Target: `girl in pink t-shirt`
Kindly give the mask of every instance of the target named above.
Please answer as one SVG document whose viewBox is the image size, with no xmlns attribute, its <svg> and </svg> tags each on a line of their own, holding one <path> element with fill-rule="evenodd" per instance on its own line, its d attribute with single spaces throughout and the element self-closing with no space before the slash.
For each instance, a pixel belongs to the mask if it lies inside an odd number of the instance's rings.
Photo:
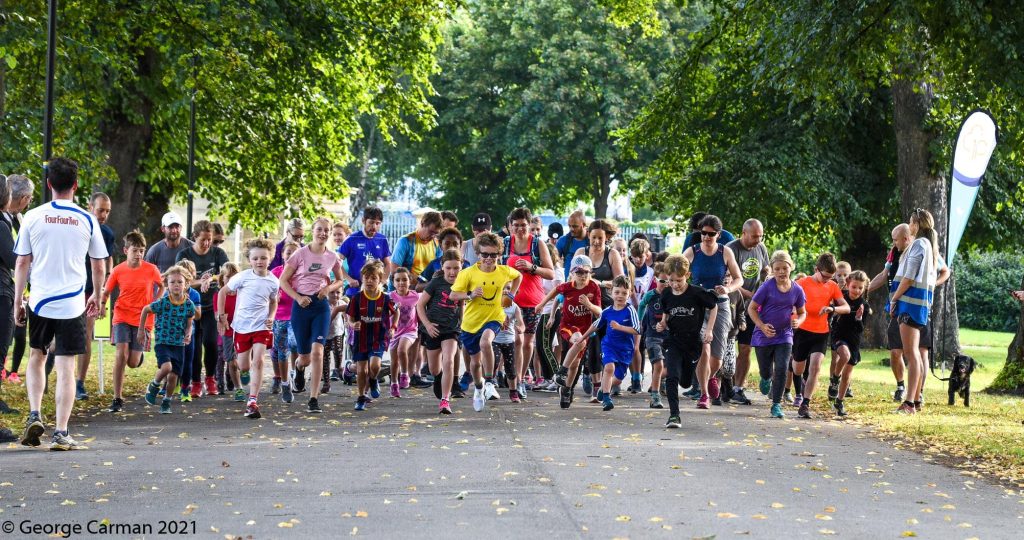
<svg viewBox="0 0 1024 540">
<path fill-rule="evenodd" d="M 411 289 L 411 273 L 406 268 L 398 268 L 392 276 L 393 283 L 396 289 L 390 293 L 392 300 L 398 309 L 399 315 L 397 327 L 390 341 L 389 349 L 392 363 L 391 368 L 391 396 L 401 398 L 400 389 L 408 388 L 410 383 L 410 374 L 414 369 L 418 369 L 418 365 L 414 365 L 415 354 L 410 354 L 417 337 L 418 320 L 416 306 L 420 294 Z"/>
</svg>

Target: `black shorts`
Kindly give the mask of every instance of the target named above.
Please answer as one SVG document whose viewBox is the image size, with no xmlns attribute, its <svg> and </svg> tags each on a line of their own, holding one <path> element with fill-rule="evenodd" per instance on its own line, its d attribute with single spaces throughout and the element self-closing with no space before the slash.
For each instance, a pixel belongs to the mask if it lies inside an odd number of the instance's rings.
<svg viewBox="0 0 1024 540">
<path fill-rule="evenodd" d="M 809 360 L 810 356 L 815 353 L 824 354 L 828 345 L 829 337 L 829 333 L 815 333 L 799 329 L 794 331 L 794 340 L 793 357 L 795 362 L 803 362 Z"/>
<path fill-rule="evenodd" d="M 525 328 L 524 333 L 527 334 L 536 334 L 539 320 L 539 315 L 536 311 L 535 307 L 521 307 L 520 309 L 523 319 Z"/>
<path fill-rule="evenodd" d="M 744 345 L 749 346 L 751 343 L 753 332 L 755 328 L 754 323 L 747 312 L 744 310 L 744 316 L 746 323 L 745 329 L 739 332 L 736 337 L 737 341 L 740 345 Z"/>
<path fill-rule="evenodd" d="M 835 337 L 832 342 L 831 347 L 833 351 L 837 350 L 840 346 L 847 346 L 850 352 L 850 358 L 846 365 L 855 366 L 860 363 L 861 359 L 859 344 L 853 344 L 839 337 Z"/>
<path fill-rule="evenodd" d="M 181 374 L 184 363 L 185 353 L 186 346 L 158 344 L 154 346 L 154 352 L 157 357 L 157 365 L 160 366 L 166 363 L 170 363 L 171 367 L 171 372 L 177 375 Z"/>
<path fill-rule="evenodd" d="M 436 338 L 430 337 L 428 333 L 420 330 L 419 335 L 420 342 L 426 350 L 431 351 L 440 350 L 442 346 L 442 342 L 448 340 L 454 340 L 458 343 L 459 337 L 459 332 L 440 332 Z"/>
<path fill-rule="evenodd" d="M 899 328 L 900 324 L 898 319 L 890 316 L 887 328 L 887 337 L 888 345 L 890 350 L 902 350 L 903 346 Z M 932 345 L 932 322 L 929 318 L 928 324 L 922 328 L 918 325 L 914 324 L 914 326 L 920 329 L 920 336 L 919 347 L 931 349 Z"/>
<path fill-rule="evenodd" d="M 84 313 L 75 318 L 69 319 L 52 319 L 36 315 L 28 309 L 29 335 L 30 348 L 47 351 L 52 340 L 54 344 L 54 355 L 59 356 L 71 356 L 85 353 L 87 340 Z"/>
</svg>

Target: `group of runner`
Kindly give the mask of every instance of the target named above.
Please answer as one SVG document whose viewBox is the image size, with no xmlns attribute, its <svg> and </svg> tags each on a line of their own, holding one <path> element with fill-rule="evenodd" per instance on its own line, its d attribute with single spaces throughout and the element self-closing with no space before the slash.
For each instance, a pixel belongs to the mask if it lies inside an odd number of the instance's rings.
<svg viewBox="0 0 1024 540">
<path fill-rule="evenodd" d="M 868 292 L 888 285 L 889 338 L 900 414 L 920 412 L 930 336 L 929 312 L 933 291 L 950 274 L 937 253 L 933 217 L 920 208 L 895 230 L 885 269 L 872 279 L 826 252 L 818 257 L 811 275 L 795 274 L 794 262 L 786 251 L 767 252 L 762 222 L 749 218 L 735 238 L 715 215 L 695 214 L 682 253 L 653 252 L 643 233 L 624 240 L 612 222 L 575 212 L 567 218 L 568 234 L 555 222 L 544 237 L 541 220 L 524 207 L 513 210 L 497 235 L 486 212 L 472 216 L 472 238 L 463 239 L 454 212 L 425 212 L 416 229 L 391 246 L 380 230 L 385 216 L 379 208 L 365 208 L 353 234 L 346 223 L 318 217 L 308 238 L 302 220 L 292 220 L 279 244 L 260 238 L 245 242 L 243 271 L 222 251 L 223 230 L 207 220 L 197 222 L 186 240 L 179 215 L 169 211 L 161 220 L 162 239 L 150 246 L 137 230 L 121 239 L 124 262 L 112 267 L 113 242 L 104 238 L 104 222 L 111 210 L 109 197 L 93 194 L 89 213 L 73 204 L 78 166 L 61 157 L 51 163 L 47 179 L 54 201 L 32 209 L 18 222 L 14 198 L 5 202 L 5 223 L 15 230 L 11 314 L 19 329 L 28 323 L 31 354 L 26 376 L 31 410 L 20 442 L 37 447 L 45 430 L 39 411 L 45 384 L 48 351 L 57 372 L 57 419 L 51 448 L 65 450 L 79 446 L 66 432 L 73 399 L 88 397 L 84 384 L 91 328 L 113 295 L 112 341 L 116 346 L 112 413 L 126 407 L 122 392 L 125 368 L 139 368 L 146 356 L 155 357 L 155 373 L 143 399 L 170 414 L 175 397 L 183 402 L 226 393 L 243 403 L 246 418 L 261 418 L 259 401 L 268 353 L 273 375 L 269 390 L 286 404 L 308 390 L 305 412 L 322 413 L 320 400 L 337 380 L 354 384 L 354 409 L 361 412 L 382 396 L 380 382 L 388 380 L 391 398 L 401 398 L 408 387 L 432 387 L 440 414 L 452 414 L 452 402 L 472 390 L 472 409 L 481 411 L 507 387 L 509 401 L 519 404 L 532 392 L 558 392 L 561 409 L 573 406 L 578 385 L 586 400 L 610 411 L 621 392 L 648 393 L 647 406 L 661 410 L 668 399 L 668 428 L 680 428 L 680 389 L 702 410 L 728 402 L 750 405 L 746 384 L 754 351 L 760 378 L 758 390 L 769 398 L 771 416 L 784 418 L 783 402 L 791 401 L 800 417 L 807 418 L 827 351 L 832 350 L 827 394 L 836 415 L 845 416 L 852 369 L 859 363 Z"/>
</svg>

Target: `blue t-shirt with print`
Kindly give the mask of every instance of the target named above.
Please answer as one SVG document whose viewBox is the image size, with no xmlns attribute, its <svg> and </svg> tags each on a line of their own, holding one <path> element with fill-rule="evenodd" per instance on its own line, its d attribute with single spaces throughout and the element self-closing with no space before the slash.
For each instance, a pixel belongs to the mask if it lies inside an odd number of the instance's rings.
<svg viewBox="0 0 1024 540">
<path fill-rule="evenodd" d="M 373 238 L 368 238 L 361 229 L 349 236 L 336 251 L 342 256 L 348 264 L 347 272 L 353 279 L 360 280 L 361 271 L 367 260 L 381 260 L 391 256 L 391 251 L 386 237 L 382 234 L 376 233 Z M 348 287 L 345 292 L 346 296 L 353 296 L 359 291 L 358 287 Z"/>
<path fill-rule="evenodd" d="M 610 324 L 614 321 L 623 326 L 630 327 L 639 331 L 640 327 L 639 317 L 636 311 L 631 305 L 627 304 L 624 308 L 615 310 L 614 306 L 603 309 L 598 325 L 598 329 L 606 331 L 601 343 L 603 350 L 614 350 L 627 355 L 631 359 L 634 346 L 634 335 L 623 331 L 613 329 Z"/>
<path fill-rule="evenodd" d="M 154 336 L 156 345 L 167 345 L 180 346 L 184 345 L 185 331 L 189 319 L 195 316 L 196 305 L 191 299 L 186 299 L 181 304 L 175 305 L 167 295 L 150 304 L 150 309 L 155 315 Z"/>
</svg>

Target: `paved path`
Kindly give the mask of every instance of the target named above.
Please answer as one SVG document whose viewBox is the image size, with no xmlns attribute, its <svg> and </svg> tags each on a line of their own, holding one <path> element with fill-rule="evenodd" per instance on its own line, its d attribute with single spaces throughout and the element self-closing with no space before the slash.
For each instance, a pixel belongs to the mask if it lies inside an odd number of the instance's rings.
<svg viewBox="0 0 1024 540">
<path fill-rule="evenodd" d="M 90 520 L 153 525 L 153 537 L 160 521 L 183 520 L 204 537 L 251 536 L 255 538 L 349 536 L 437 538 L 439 533 L 462 537 L 514 533 L 518 538 L 711 537 L 791 538 L 796 537 L 896 538 L 913 534 L 926 538 L 1018 538 L 1024 518 L 1023 497 L 877 441 L 858 428 L 837 421 L 770 420 L 765 406 L 715 408 L 710 412 L 684 407 L 682 431 L 662 429 L 668 411 L 650 411 L 640 396 L 623 396 L 610 414 L 593 405 L 577 404 L 567 412 L 559 410 L 554 395 L 532 394 L 529 403 L 491 402 L 485 412 L 473 413 L 469 399 L 456 400 L 453 417 L 437 417 L 434 397 L 413 390 L 414 399 L 380 399 L 362 414 L 351 411 L 350 387 L 339 387 L 323 400 L 325 415 L 306 415 L 302 399 L 290 405 L 267 399 L 262 420 L 243 419 L 239 405 L 224 397 L 204 398 L 162 416 L 140 399 L 129 399 L 126 415 L 84 410 L 73 421 L 73 435 L 89 441 L 90 450 L 67 453 L 42 452 L 12 445 L 0 454 L 0 522 L 76 523 L 85 528 Z"/>
</svg>

